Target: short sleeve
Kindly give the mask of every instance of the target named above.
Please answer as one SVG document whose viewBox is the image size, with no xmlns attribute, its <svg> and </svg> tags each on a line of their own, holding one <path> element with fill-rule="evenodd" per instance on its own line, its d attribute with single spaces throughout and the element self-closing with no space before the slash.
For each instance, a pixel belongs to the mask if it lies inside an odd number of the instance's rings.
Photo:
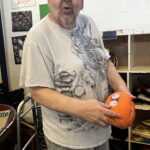
<svg viewBox="0 0 150 150">
<path fill-rule="evenodd" d="M 22 61 L 20 77 L 20 86 L 23 87 L 33 87 L 38 86 L 43 87 L 54 88 L 53 79 L 53 62 L 51 57 L 50 56 L 46 56 L 46 52 L 45 54 L 39 47 L 32 35 L 28 35 L 25 41 L 23 50 Z"/>
</svg>

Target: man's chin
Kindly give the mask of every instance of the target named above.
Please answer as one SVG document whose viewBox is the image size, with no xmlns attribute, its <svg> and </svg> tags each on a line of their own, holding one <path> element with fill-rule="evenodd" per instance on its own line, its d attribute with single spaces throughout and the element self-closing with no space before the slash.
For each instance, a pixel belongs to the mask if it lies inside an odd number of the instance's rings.
<svg viewBox="0 0 150 150">
<path fill-rule="evenodd" d="M 65 25 L 72 26 L 70 25 L 74 25 L 74 19 L 72 18 L 66 18 L 62 20 L 61 18 L 61 23 Z"/>
<path fill-rule="evenodd" d="M 64 22 L 62 23 L 61 21 L 61 26 L 64 28 L 69 29 L 73 29 L 75 26 L 75 24 L 71 23 L 66 22 L 68 23 L 65 22 L 64 24 Z"/>
</svg>

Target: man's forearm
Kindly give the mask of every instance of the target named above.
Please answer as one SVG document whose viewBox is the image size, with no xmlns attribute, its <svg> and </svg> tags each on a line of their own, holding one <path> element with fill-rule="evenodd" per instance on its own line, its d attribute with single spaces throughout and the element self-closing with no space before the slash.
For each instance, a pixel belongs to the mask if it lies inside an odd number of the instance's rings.
<svg viewBox="0 0 150 150">
<path fill-rule="evenodd" d="M 120 117 L 119 115 L 111 110 L 110 111 L 110 106 L 103 103 L 95 99 L 81 100 L 67 96 L 64 95 L 56 91 L 52 90 L 48 88 L 34 87 L 35 88 L 30 88 L 30 92 L 32 97 L 40 104 L 48 108 L 49 109 L 54 110 L 58 112 L 63 112 L 71 115 L 76 116 L 85 120 L 89 122 L 98 124 L 103 125 L 108 125 L 113 123 L 107 118 L 111 117 L 115 117 L 116 118 Z"/>
<path fill-rule="evenodd" d="M 127 87 L 125 82 L 121 77 L 112 63 L 109 61 L 108 64 L 108 81 L 111 87 L 116 91 L 122 91 L 130 93 Z"/>
<path fill-rule="evenodd" d="M 61 112 L 68 113 L 74 115 L 76 115 L 77 109 L 79 106 L 81 102 L 80 100 L 70 97 L 64 95 L 58 92 L 48 88 L 34 87 L 32 88 L 30 88 L 30 92 L 32 97 L 40 104 L 50 109 Z"/>
</svg>

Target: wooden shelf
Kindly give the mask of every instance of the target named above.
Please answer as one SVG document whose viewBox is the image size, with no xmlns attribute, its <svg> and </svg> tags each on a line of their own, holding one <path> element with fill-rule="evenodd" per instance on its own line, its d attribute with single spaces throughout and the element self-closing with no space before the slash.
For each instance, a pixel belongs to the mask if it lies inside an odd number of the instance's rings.
<svg viewBox="0 0 150 150">
<path fill-rule="evenodd" d="M 121 73 L 127 73 L 128 71 L 128 67 L 126 66 L 119 66 L 117 69 L 118 72 Z"/>
<path fill-rule="evenodd" d="M 133 73 L 150 73 L 150 66 L 133 66 L 135 67 L 131 67 L 130 72 Z"/>
<path fill-rule="evenodd" d="M 150 105 L 146 104 L 136 104 L 135 107 L 136 109 L 141 110 L 145 110 L 150 111 Z"/>
<path fill-rule="evenodd" d="M 146 145 L 150 145 L 150 143 L 137 142 L 137 141 L 130 140 L 131 143 L 134 143 Z"/>
<path fill-rule="evenodd" d="M 137 89 L 140 88 L 139 85 L 141 82 L 139 84 L 139 79 L 144 80 L 147 78 L 150 78 L 150 34 L 137 34 L 139 35 L 133 34 L 135 35 L 129 34 L 131 35 L 118 36 L 116 39 L 104 41 L 105 48 L 109 49 L 110 51 L 114 53 L 117 58 L 118 62 L 118 66 L 117 70 L 126 83 L 128 87 L 131 91 L 136 92 Z M 150 104 L 145 102 L 136 103 L 135 107 L 136 109 L 136 117 L 134 122 L 135 126 L 137 123 L 141 123 L 143 120 L 150 119 Z M 132 127 L 131 129 L 129 126 L 128 131 L 129 138 L 123 141 L 128 143 L 128 150 L 132 150 L 135 148 L 130 145 L 133 143 L 150 145 L 149 143 L 144 143 L 131 140 Z M 118 141 L 120 140 L 112 137 L 109 139 Z M 142 79 L 140 78 L 142 75 Z"/>
</svg>

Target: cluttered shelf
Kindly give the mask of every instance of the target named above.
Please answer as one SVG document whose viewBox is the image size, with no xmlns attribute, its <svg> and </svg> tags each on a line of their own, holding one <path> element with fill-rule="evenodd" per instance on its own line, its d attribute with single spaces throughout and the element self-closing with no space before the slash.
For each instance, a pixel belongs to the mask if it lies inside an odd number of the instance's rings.
<svg viewBox="0 0 150 150">
<path fill-rule="evenodd" d="M 140 94 L 137 96 L 138 100 L 134 103 L 136 104 L 135 107 L 136 109 L 143 110 L 150 110 L 150 98 L 149 97 L 144 95 L 145 94 L 140 93 L 142 94 Z"/>
<path fill-rule="evenodd" d="M 130 140 L 131 143 L 135 143 L 139 144 L 148 145 L 150 146 L 150 143 L 139 142 L 134 140 Z"/>
<path fill-rule="evenodd" d="M 142 144 L 150 145 L 150 119 L 146 119 L 148 120 L 145 120 L 138 124 L 132 129 L 131 134 L 132 132 L 131 138 L 131 142 Z"/>
<path fill-rule="evenodd" d="M 113 140 L 123 142 L 128 142 L 141 144 L 146 145 L 150 145 L 149 140 L 149 139 L 138 136 L 134 135 L 131 135 L 131 139 L 129 140 L 128 138 L 124 140 L 118 139 L 119 138 L 110 137 L 110 140 Z"/>
<path fill-rule="evenodd" d="M 150 104 L 144 103 L 136 103 L 135 108 L 139 110 L 149 110 L 150 112 Z"/>
<path fill-rule="evenodd" d="M 112 136 L 109 140 L 114 143 L 116 147 L 117 143 L 121 143 L 120 147 L 126 150 L 141 150 L 148 146 L 148 149 L 150 149 L 150 133 L 147 133 L 148 137 L 144 137 L 145 133 L 141 134 L 139 134 L 143 131 L 139 131 L 138 128 L 141 128 L 146 132 L 150 131 L 150 127 L 146 125 L 143 124 L 143 120 L 144 121 L 150 120 L 150 58 L 150 49 L 149 51 L 150 43 L 150 35 L 149 33 L 147 34 L 138 34 L 122 35 L 124 36 L 117 35 L 117 37 L 113 38 L 104 38 L 104 42 L 105 48 L 109 50 L 110 54 L 110 58 L 111 60 L 114 64 L 117 69 L 117 70 L 126 83 L 131 92 L 136 98 L 134 99 L 136 111 L 136 117 L 134 123 L 131 128 L 128 128 L 128 129 L 125 133 L 124 139 L 119 139 L 123 137 L 121 137 L 121 131 L 115 132 L 115 136 Z M 123 146 L 127 144 L 127 148 Z M 142 128 L 147 127 L 147 130 Z"/>
</svg>

